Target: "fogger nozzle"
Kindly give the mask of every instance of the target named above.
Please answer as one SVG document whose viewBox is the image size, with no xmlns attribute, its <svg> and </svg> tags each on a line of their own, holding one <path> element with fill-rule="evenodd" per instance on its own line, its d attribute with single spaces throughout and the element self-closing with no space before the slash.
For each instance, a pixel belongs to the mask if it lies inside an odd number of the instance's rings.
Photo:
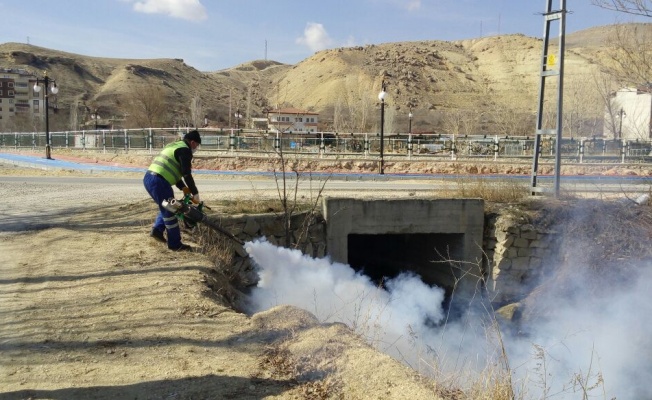
<svg viewBox="0 0 652 400">
<path fill-rule="evenodd" d="M 165 209 L 171 212 L 176 214 L 177 213 L 182 212 L 182 211 L 184 204 L 181 202 L 173 198 L 165 200 L 160 204 L 165 208 Z"/>
<path fill-rule="evenodd" d="M 200 222 L 204 219 L 205 215 L 195 207 L 189 205 L 181 201 L 180 201 L 173 198 L 165 200 L 160 204 L 167 210 L 175 214 L 181 214 L 188 220 L 194 222 Z"/>
<path fill-rule="evenodd" d="M 217 223 L 206 217 L 206 215 L 194 206 L 186 204 L 182 201 L 177 200 L 171 197 L 170 199 L 164 200 L 161 204 L 165 209 L 177 215 L 182 215 L 186 220 L 198 223 L 203 223 L 215 230 L 225 235 L 239 244 L 244 245 L 243 241 L 235 236 L 230 232 L 222 227 Z"/>
</svg>

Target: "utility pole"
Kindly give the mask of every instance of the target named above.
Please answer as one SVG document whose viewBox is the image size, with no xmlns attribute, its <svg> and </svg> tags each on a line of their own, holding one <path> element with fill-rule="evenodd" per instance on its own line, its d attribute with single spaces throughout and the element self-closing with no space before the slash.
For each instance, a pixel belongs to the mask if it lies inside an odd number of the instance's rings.
<svg viewBox="0 0 652 400">
<path fill-rule="evenodd" d="M 542 58 L 540 59 L 541 67 L 539 89 L 537 117 L 531 179 L 531 194 L 535 195 L 541 192 L 541 188 L 537 187 L 537 177 L 542 139 L 543 135 L 556 136 L 554 188 L 555 197 L 559 197 L 561 160 L 561 147 L 563 127 L 563 85 L 565 44 L 566 6 L 566 0 L 560 0 L 560 10 L 552 10 L 552 0 L 547 0 L 546 10 L 543 14 L 544 18 L 544 33 Z M 545 92 L 546 78 L 558 77 L 557 94 L 556 127 L 544 129 L 543 124 Z M 559 22 L 558 55 L 551 54 L 549 49 L 551 24 L 554 20 Z"/>
</svg>

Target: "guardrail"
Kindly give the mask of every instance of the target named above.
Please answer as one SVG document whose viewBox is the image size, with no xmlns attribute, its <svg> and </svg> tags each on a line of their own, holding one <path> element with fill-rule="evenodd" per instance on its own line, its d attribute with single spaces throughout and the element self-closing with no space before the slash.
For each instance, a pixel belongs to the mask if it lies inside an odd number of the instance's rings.
<svg viewBox="0 0 652 400">
<path fill-rule="evenodd" d="M 285 154 L 292 154 L 322 157 L 335 156 L 357 158 L 377 157 L 380 153 L 380 136 L 374 133 L 344 133 L 324 132 L 304 134 L 290 133 L 277 133 L 248 130 L 230 130 L 200 129 L 202 136 L 201 150 L 235 154 L 242 153 L 275 153 L 281 151 Z M 437 134 L 393 134 L 384 136 L 384 156 L 390 158 L 404 158 L 410 160 L 433 158 L 456 160 L 478 158 L 498 160 L 502 159 L 529 158 L 533 157 L 534 136 L 445 135 Z M 169 143 L 179 139 L 188 129 L 160 128 L 140 129 L 64 131 L 50 133 L 52 149 L 62 148 L 101 151 L 157 151 Z M 620 140 L 597 138 L 585 138 L 573 139 L 563 138 L 562 143 L 562 158 L 581 163 L 597 161 L 625 162 L 652 162 L 652 141 Z M 45 147 L 45 133 L 41 132 L 0 133 L 0 148 L 35 149 Z M 556 141 L 555 137 L 544 137 L 541 143 L 541 158 L 555 158 Z"/>
</svg>

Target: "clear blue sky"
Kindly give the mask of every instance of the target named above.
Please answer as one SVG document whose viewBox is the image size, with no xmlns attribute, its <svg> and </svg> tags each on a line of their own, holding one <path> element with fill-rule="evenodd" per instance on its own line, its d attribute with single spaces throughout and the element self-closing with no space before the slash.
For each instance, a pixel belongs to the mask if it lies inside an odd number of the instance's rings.
<svg viewBox="0 0 652 400">
<path fill-rule="evenodd" d="M 4 20 L 0 27 L 0 42 L 20 42 L 90 56 L 121 58 L 181 58 L 189 65 L 203 71 L 212 71 L 232 67 L 244 62 L 265 58 L 267 42 L 267 59 L 294 64 L 322 49 L 402 41 L 466 39 L 498 34 L 519 33 L 542 38 L 544 23 L 542 13 L 547 5 L 545 0 L 275 0 L 0 0 L 0 9 Z M 593 26 L 633 21 L 631 16 L 608 11 L 591 5 L 589 0 L 567 0 L 567 34 Z M 553 8 L 559 8 L 560 0 L 553 0 Z"/>
</svg>

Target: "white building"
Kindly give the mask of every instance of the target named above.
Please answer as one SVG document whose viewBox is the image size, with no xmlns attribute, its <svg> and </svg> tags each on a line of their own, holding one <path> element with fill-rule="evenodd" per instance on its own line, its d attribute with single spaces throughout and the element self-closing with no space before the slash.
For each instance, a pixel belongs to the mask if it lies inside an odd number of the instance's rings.
<svg viewBox="0 0 652 400">
<path fill-rule="evenodd" d="M 652 140 L 652 84 L 648 84 L 637 88 L 624 88 L 616 92 L 611 100 L 610 107 L 607 111 L 605 117 L 605 135 L 616 139 L 635 140 Z"/>
<path fill-rule="evenodd" d="M 318 120 L 318 115 L 320 114 L 294 108 L 286 108 L 268 111 L 267 120 L 268 118 L 268 131 L 275 133 L 279 132 L 286 133 L 306 133 L 317 132 Z"/>
</svg>

